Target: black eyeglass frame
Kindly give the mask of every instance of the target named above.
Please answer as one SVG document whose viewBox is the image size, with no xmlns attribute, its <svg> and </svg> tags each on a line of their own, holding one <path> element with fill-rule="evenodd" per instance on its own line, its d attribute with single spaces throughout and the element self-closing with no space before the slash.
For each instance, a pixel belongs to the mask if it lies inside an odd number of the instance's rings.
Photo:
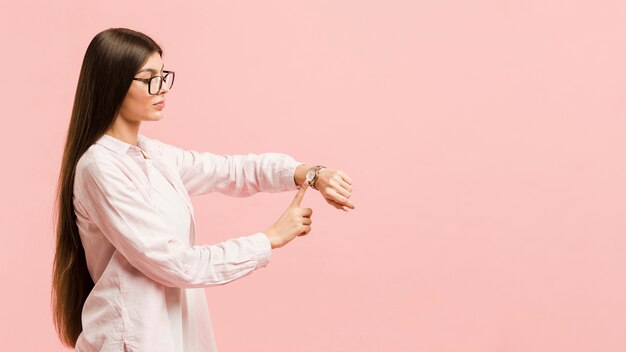
<svg viewBox="0 0 626 352">
<path fill-rule="evenodd" d="M 151 95 L 158 95 L 161 91 L 163 84 L 163 82 L 166 82 L 166 78 L 169 78 L 170 74 L 171 75 L 171 79 L 172 81 L 170 86 L 170 90 L 173 86 L 175 76 L 175 72 L 173 71 L 168 71 L 164 70 L 162 76 L 153 76 L 149 78 L 133 78 L 133 80 L 135 80 L 143 82 L 147 84 L 148 84 L 148 93 Z M 160 77 L 161 78 L 160 82 L 159 87 L 156 93 L 150 93 L 151 89 L 151 83 L 155 78 L 159 78 Z"/>
</svg>

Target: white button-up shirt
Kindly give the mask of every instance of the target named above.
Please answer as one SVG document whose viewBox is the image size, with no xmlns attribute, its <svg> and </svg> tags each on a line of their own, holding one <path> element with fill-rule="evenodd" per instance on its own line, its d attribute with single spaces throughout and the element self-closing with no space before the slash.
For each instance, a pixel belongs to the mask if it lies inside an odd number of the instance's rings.
<svg viewBox="0 0 626 352">
<path fill-rule="evenodd" d="M 195 223 L 190 196 L 216 192 L 239 197 L 249 196 L 258 192 L 275 192 L 297 190 L 294 178 L 295 169 L 300 163 L 288 155 L 279 153 L 236 155 L 219 155 L 182 149 L 138 134 L 138 147 L 105 134 L 84 153 L 76 167 L 74 186 L 74 205 L 77 223 L 89 271 L 95 285 L 86 300 L 82 313 L 83 330 L 76 343 L 76 351 L 168 351 L 216 351 L 210 316 L 202 287 L 227 283 L 268 264 L 271 256 L 271 246 L 266 235 L 260 232 L 212 245 L 194 245 Z M 143 150 L 149 159 L 144 159 Z"/>
</svg>

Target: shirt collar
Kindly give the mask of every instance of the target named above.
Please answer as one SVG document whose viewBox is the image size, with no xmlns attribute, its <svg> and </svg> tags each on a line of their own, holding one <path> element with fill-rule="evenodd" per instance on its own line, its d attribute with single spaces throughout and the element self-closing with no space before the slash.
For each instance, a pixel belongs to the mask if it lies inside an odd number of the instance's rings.
<svg viewBox="0 0 626 352">
<path fill-rule="evenodd" d="M 120 155 L 124 155 L 128 153 L 129 149 L 133 149 L 138 152 L 137 146 L 127 143 L 121 140 L 111 136 L 105 133 L 94 143 L 99 144 L 112 151 Z M 138 133 L 137 140 L 138 147 L 150 153 L 151 149 L 150 144 L 150 140 L 146 137 Z"/>
</svg>

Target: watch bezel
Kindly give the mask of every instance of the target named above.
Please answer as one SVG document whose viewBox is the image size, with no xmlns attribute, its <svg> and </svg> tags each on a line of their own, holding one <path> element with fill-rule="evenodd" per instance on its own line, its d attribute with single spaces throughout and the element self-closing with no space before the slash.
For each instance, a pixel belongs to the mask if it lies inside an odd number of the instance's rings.
<svg viewBox="0 0 626 352">
<path fill-rule="evenodd" d="M 310 184 L 313 179 L 315 179 L 315 175 L 316 173 L 314 168 L 309 168 L 307 171 L 306 177 L 305 178 L 306 182 Z"/>
</svg>

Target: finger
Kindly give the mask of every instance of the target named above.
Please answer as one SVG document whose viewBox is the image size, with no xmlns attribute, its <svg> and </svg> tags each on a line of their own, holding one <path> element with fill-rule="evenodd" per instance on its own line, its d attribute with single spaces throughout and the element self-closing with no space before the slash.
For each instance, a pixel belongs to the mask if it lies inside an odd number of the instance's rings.
<svg viewBox="0 0 626 352">
<path fill-rule="evenodd" d="M 299 207 L 304 196 L 305 192 L 308 187 L 308 183 L 304 182 L 300 188 L 294 197 L 294 198 L 291 203 L 290 206 L 295 207 Z"/>
<path fill-rule="evenodd" d="M 333 206 L 338 209 L 343 210 L 347 212 L 349 208 L 338 203 L 332 200 L 328 199 L 327 198 L 327 202 Z"/>
<path fill-rule="evenodd" d="M 345 189 L 350 192 L 352 192 L 352 186 L 349 184 L 343 179 L 342 179 L 338 181 L 339 185 Z"/>
<path fill-rule="evenodd" d="M 325 198 L 326 202 L 331 205 L 335 207 L 336 208 L 341 209 L 341 205 L 337 203 L 331 199 L 327 198 Z"/>
<path fill-rule="evenodd" d="M 326 199 L 327 203 L 328 203 L 338 209 L 341 209 L 342 206 L 334 201 L 330 199 Z"/>
<path fill-rule="evenodd" d="M 311 208 L 300 208 L 301 210 L 301 216 L 305 217 L 309 217 L 310 218 L 313 212 Z"/>
<path fill-rule="evenodd" d="M 352 179 L 346 174 L 343 171 L 339 170 L 338 169 L 337 174 L 339 174 L 345 180 L 346 180 L 347 183 L 351 185 L 352 183 Z"/>
<path fill-rule="evenodd" d="M 309 218 L 305 218 L 307 217 L 303 218 L 302 223 L 305 225 L 310 225 L 312 224 L 312 220 Z"/>
<path fill-rule="evenodd" d="M 303 236 L 308 234 L 311 230 L 311 226 L 305 225 L 303 227 L 303 232 L 302 232 L 297 236 Z"/>
<path fill-rule="evenodd" d="M 333 189 L 332 189 L 328 191 L 328 195 L 330 196 L 332 200 L 343 206 L 354 209 L 354 204 L 349 200 L 345 197 L 339 194 Z"/>
<path fill-rule="evenodd" d="M 351 194 L 350 191 L 347 190 L 339 185 L 339 183 L 337 183 L 337 186 L 333 186 L 333 188 L 337 193 L 346 198 L 349 198 Z"/>
</svg>

